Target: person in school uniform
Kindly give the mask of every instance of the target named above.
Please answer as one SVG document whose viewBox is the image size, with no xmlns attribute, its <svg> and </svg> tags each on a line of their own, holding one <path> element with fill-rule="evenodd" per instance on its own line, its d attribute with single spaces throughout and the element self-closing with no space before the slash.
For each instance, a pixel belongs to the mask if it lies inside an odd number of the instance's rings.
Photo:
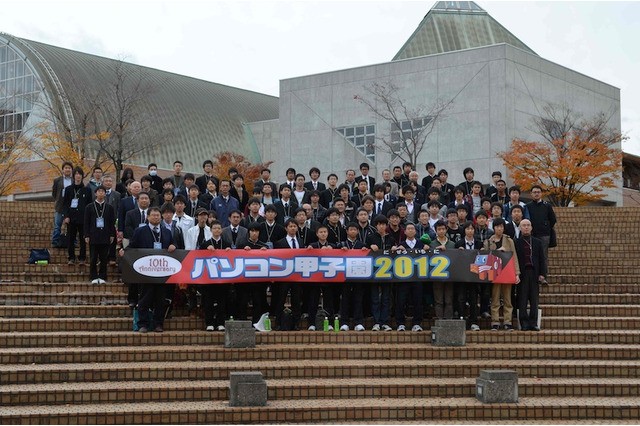
<svg viewBox="0 0 640 426">
<path fill-rule="evenodd" d="M 260 235 L 260 241 L 266 244 L 269 248 L 273 248 L 276 241 L 280 240 L 286 236 L 286 231 L 283 226 L 279 225 L 276 221 L 277 215 L 277 208 L 273 205 L 267 205 L 265 208 L 265 221 L 260 224 L 261 228 Z"/>
<path fill-rule="evenodd" d="M 93 284 L 105 284 L 107 277 L 107 267 L 110 245 L 115 241 L 115 212 L 112 206 L 106 202 L 106 188 L 100 184 L 95 191 L 95 201 L 87 206 L 84 219 L 85 239 L 90 249 L 90 279 Z M 99 259 L 100 265 L 100 271 L 98 272 L 97 264 Z"/>
<path fill-rule="evenodd" d="M 369 170 L 370 168 L 368 163 L 362 162 L 359 167 L 361 172 L 361 176 L 358 176 L 355 180 L 358 184 L 361 180 L 366 182 L 366 191 L 369 192 L 372 190 L 375 184 L 375 178 L 369 175 Z"/>
<path fill-rule="evenodd" d="M 230 225 L 222 229 L 222 237 L 226 244 L 230 246 L 233 249 L 244 247 L 248 238 L 248 230 L 240 225 L 242 217 L 240 210 L 234 210 L 229 213 L 229 219 Z"/>
<path fill-rule="evenodd" d="M 453 283 L 438 281 L 434 281 L 432 285 L 434 297 L 434 301 L 435 315 L 440 319 L 453 319 L 453 299 L 454 287 Z M 433 227 L 436 232 L 436 238 L 430 244 L 430 248 L 442 251 L 450 250 L 455 248 L 455 244 L 447 238 L 447 223 L 443 220 L 438 220 Z"/>
<path fill-rule="evenodd" d="M 192 184 L 188 189 L 188 198 L 186 201 L 186 205 L 185 212 L 188 216 L 195 217 L 197 209 L 203 208 L 208 210 L 210 204 L 206 204 L 199 199 L 200 191 L 198 185 Z"/>
<path fill-rule="evenodd" d="M 470 283 L 458 283 L 457 294 L 458 312 L 462 317 L 467 303 L 469 303 L 469 316 L 467 317 L 466 326 L 472 331 L 479 331 L 478 318 L 478 309 L 479 283 L 468 282 Z M 466 221 L 462 227 L 465 237 L 455 243 L 455 248 L 462 250 L 481 250 L 483 247 L 483 242 L 476 238 L 475 232 L 476 230 L 472 221 Z"/>
<path fill-rule="evenodd" d="M 279 225 L 284 226 L 285 222 L 290 218 L 294 217 L 294 213 L 298 208 L 299 205 L 297 200 L 295 198 L 291 199 L 291 190 L 288 186 L 284 186 L 281 190 L 281 199 L 274 203 L 277 212 L 276 221 Z"/>
<path fill-rule="evenodd" d="M 121 199 L 121 194 L 113 189 L 113 177 L 107 173 L 103 178 L 103 186 L 105 187 L 106 191 L 105 199 L 107 204 L 111 205 L 114 210 L 114 214 L 117 220 L 117 215 L 119 210 L 119 206 Z M 115 265 L 116 261 L 116 247 L 118 243 L 117 238 L 110 244 L 109 253 L 109 264 Z"/>
<path fill-rule="evenodd" d="M 211 160 L 205 160 L 202 165 L 203 171 L 203 175 L 196 178 L 195 183 L 199 188 L 201 194 L 204 194 L 207 190 L 209 182 L 214 182 L 215 188 L 219 188 L 219 179 L 213 175 L 214 165 Z"/>
<path fill-rule="evenodd" d="M 266 292 L 268 285 L 267 281 L 257 283 L 243 283 L 237 284 L 238 288 L 239 302 L 239 306 L 246 306 L 250 298 L 252 302 L 252 322 L 257 322 L 263 314 L 269 310 L 268 304 L 266 298 Z M 266 244 L 260 241 L 260 224 L 256 222 L 249 224 L 248 235 L 245 245 L 242 249 L 247 250 L 267 250 L 268 248 Z"/>
<path fill-rule="evenodd" d="M 141 191 L 138 195 L 138 201 L 137 206 L 130 210 L 126 214 L 124 228 L 124 237 L 128 243 L 137 229 L 143 227 L 148 223 L 148 210 L 150 202 L 149 194 Z M 135 307 L 139 299 L 139 288 L 137 283 L 129 283 L 128 302 L 130 307 Z M 125 248 L 127 247 L 123 244 Z"/>
<path fill-rule="evenodd" d="M 64 223 L 67 224 L 67 230 L 69 239 L 68 252 L 68 263 L 71 265 L 75 263 L 75 243 L 76 233 L 78 236 L 80 249 L 78 259 L 81 265 L 86 261 L 86 244 L 84 232 L 84 218 L 86 206 L 92 202 L 92 194 L 90 189 L 83 184 L 84 172 L 81 167 L 76 167 L 73 171 L 72 175 L 73 179 L 73 184 L 64 189 L 63 208 Z"/>
<path fill-rule="evenodd" d="M 329 209 L 332 205 L 334 199 L 338 194 L 338 188 L 337 184 L 338 180 L 338 176 L 332 173 L 328 176 L 327 180 L 328 182 L 328 186 L 325 190 L 321 192 L 319 202 L 325 209 Z"/>
<path fill-rule="evenodd" d="M 325 183 L 319 182 L 320 174 L 320 170 L 316 167 L 312 167 L 309 172 L 309 174 L 311 181 L 305 182 L 304 186 L 309 192 L 314 191 L 323 192 L 326 188 Z"/>
<path fill-rule="evenodd" d="M 302 285 L 309 289 L 308 293 L 309 297 L 309 320 L 310 324 L 308 328 L 309 332 L 317 330 L 314 323 L 316 316 L 321 293 L 322 294 L 323 308 L 327 313 L 330 319 L 334 317 L 335 310 L 333 304 L 335 283 L 329 283 L 323 284 L 319 283 L 306 283 Z M 328 228 L 324 225 L 320 225 L 316 232 L 316 241 L 307 246 L 308 249 L 335 249 L 336 245 L 328 242 Z M 330 323 L 329 329 L 331 332 L 334 328 Z"/>
<path fill-rule="evenodd" d="M 412 332 L 418 332 L 423 331 L 421 324 L 423 316 L 423 307 L 422 303 L 423 295 L 423 283 L 419 281 L 400 281 L 397 286 L 397 296 L 395 314 L 397 325 L 397 331 L 406 331 L 404 309 L 408 301 L 412 300 L 413 309 L 412 326 Z M 399 244 L 398 249 L 402 248 L 408 251 L 425 250 L 425 244 L 417 238 L 417 231 L 414 223 L 408 222 L 405 228 L 405 240 Z"/>
<path fill-rule="evenodd" d="M 371 308 L 374 319 L 374 325 L 371 331 L 391 331 L 392 329 L 389 324 L 391 283 L 378 281 L 371 284 Z M 396 241 L 391 235 L 387 234 L 387 230 L 388 218 L 382 215 L 378 215 L 372 219 L 377 232 L 367 236 L 366 246 L 373 251 L 383 250 L 394 250 L 396 247 Z M 393 209 L 390 214 L 394 211 Z"/>
<path fill-rule="evenodd" d="M 341 324 L 340 331 L 349 331 L 350 327 L 349 324 L 350 314 L 351 312 L 355 324 L 354 331 L 365 331 L 363 310 L 364 304 L 364 298 L 366 283 L 348 280 L 343 282 L 341 290 L 342 298 L 340 308 L 340 322 Z M 367 251 L 368 249 L 363 241 L 358 239 L 359 224 L 351 222 L 346 225 L 346 238 L 337 244 L 336 248 L 344 250 L 358 250 Z"/>
<path fill-rule="evenodd" d="M 302 297 L 301 284 L 298 282 L 281 282 L 277 287 L 277 297 L 274 306 L 276 317 L 277 331 L 281 327 L 282 316 L 287 295 L 290 291 L 291 297 L 290 301 L 293 320 L 293 328 L 296 332 L 299 328 L 301 316 L 301 295 Z M 302 248 L 300 240 L 298 238 L 298 225 L 294 219 L 290 218 L 285 224 L 286 236 L 275 243 L 274 248 L 279 249 L 289 249 L 298 250 Z"/>
<path fill-rule="evenodd" d="M 228 314 L 228 301 L 231 284 L 210 284 L 201 286 L 200 290 L 203 296 L 203 306 L 205 313 L 205 317 L 206 331 L 213 331 L 216 329 L 219 331 L 225 331 L 224 324 Z M 211 223 L 210 232 L 211 237 L 200 243 L 198 247 L 200 249 L 212 251 L 222 250 L 227 251 L 232 248 L 222 238 L 222 225 L 220 221 L 215 220 Z"/>
</svg>

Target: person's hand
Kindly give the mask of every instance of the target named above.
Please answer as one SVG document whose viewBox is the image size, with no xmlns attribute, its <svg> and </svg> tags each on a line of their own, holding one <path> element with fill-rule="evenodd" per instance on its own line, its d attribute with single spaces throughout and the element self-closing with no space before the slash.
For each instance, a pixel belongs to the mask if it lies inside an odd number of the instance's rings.
<svg viewBox="0 0 640 426">
<path fill-rule="evenodd" d="M 115 239 L 114 237 L 110 237 L 110 244 L 114 244 L 113 243 Z"/>
<path fill-rule="evenodd" d="M 168 248 L 168 252 L 170 253 L 176 250 L 176 249 L 175 245 L 171 244 Z"/>
<path fill-rule="evenodd" d="M 545 276 L 541 275 L 538 277 L 538 281 L 541 282 L 545 280 Z"/>
<path fill-rule="evenodd" d="M 215 251 L 215 248 L 211 245 L 206 248 L 206 249 L 211 251 Z"/>
<path fill-rule="evenodd" d="M 377 245 L 373 244 L 372 246 L 371 244 L 371 250 L 374 251 L 378 251 L 379 247 Z"/>
<path fill-rule="evenodd" d="M 516 285 L 520 283 L 520 276 L 518 275 L 516 275 L 516 281 L 515 283 Z"/>
<path fill-rule="evenodd" d="M 445 245 L 441 245 L 437 247 L 437 250 L 442 251 L 446 251 L 446 247 Z"/>
<path fill-rule="evenodd" d="M 348 247 L 344 246 L 341 248 L 341 249 L 345 251 L 349 250 Z"/>
<path fill-rule="evenodd" d="M 89 237 L 85 237 L 84 239 L 87 245 L 88 244 L 89 244 L 90 239 Z"/>
<path fill-rule="evenodd" d="M 252 249 L 248 246 L 246 246 L 245 245 L 244 250 L 250 250 Z"/>
<path fill-rule="evenodd" d="M 71 223 L 70 222 L 70 217 L 69 219 L 68 217 L 64 219 L 64 223 L 67 224 Z"/>
<path fill-rule="evenodd" d="M 125 251 L 122 247 L 119 251 L 120 256 L 123 256 Z"/>
</svg>

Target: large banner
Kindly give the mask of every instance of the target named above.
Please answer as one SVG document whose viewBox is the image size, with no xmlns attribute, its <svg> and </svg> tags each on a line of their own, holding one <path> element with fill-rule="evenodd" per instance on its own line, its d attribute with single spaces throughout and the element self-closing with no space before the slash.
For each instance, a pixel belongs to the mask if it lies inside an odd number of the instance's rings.
<svg viewBox="0 0 640 426">
<path fill-rule="evenodd" d="M 381 280 L 392 282 L 409 281 L 485 282 L 500 283 L 515 283 L 514 259 L 511 252 L 493 251 L 459 250 L 435 251 L 431 250 L 399 251 L 340 250 L 288 249 L 256 250 L 179 250 L 169 253 L 165 250 L 141 249 L 128 249 L 123 258 L 123 281 L 127 283 L 212 284 L 274 281 L 319 282 L 372 281 Z"/>
</svg>

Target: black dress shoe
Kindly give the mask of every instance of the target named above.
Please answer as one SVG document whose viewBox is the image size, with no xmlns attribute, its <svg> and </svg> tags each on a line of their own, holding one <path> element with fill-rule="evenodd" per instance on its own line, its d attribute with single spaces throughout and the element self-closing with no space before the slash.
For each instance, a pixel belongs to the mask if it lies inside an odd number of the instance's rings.
<svg viewBox="0 0 640 426">
<path fill-rule="evenodd" d="M 160 326 L 158 326 L 154 328 L 154 332 L 161 333 L 164 331 L 162 327 Z"/>
<path fill-rule="evenodd" d="M 530 331 L 534 331 L 539 332 L 540 330 L 540 328 L 536 326 L 529 328 Z"/>
<path fill-rule="evenodd" d="M 146 327 L 140 327 L 138 331 L 140 332 L 138 333 L 148 333 L 148 328 Z"/>
</svg>

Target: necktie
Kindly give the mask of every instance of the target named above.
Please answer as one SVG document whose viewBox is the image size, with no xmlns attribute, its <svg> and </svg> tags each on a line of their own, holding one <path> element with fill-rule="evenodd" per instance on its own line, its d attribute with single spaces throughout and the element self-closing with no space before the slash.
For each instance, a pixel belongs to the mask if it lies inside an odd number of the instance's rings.
<svg viewBox="0 0 640 426">
<path fill-rule="evenodd" d="M 292 238 L 291 241 L 292 247 L 293 249 L 297 249 L 298 248 L 296 243 L 296 239 L 294 238 Z"/>
<path fill-rule="evenodd" d="M 237 228 L 232 228 L 232 238 L 234 246 L 237 240 L 237 236 L 238 232 Z"/>
<path fill-rule="evenodd" d="M 292 182 L 291 181 L 290 186 L 293 192 L 294 186 L 294 182 Z"/>
<path fill-rule="evenodd" d="M 159 239 L 160 237 L 158 227 L 154 227 L 153 230 L 153 234 L 154 232 L 155 239 Z"/>
<path fill-rule="evenodd" d="M 200 227 L 199 229 L 199 233 L 197 241 L 197 248 L 199 249 L 201 245 L 204 241 L 205 236 L 204 233 L 204 227 Z"/>
<path fill-rule="evenodd" d="M 313 182 L 313 186 L 314 190 L 317 190 L 317 182 Z"/>
<path fill-rule="evenodd" d="M 146 217 L 145 210 L 142 210 L 141 213 L 141 223 L 145 223 Z M 154 232 L 155 230 L 157 228 L 154 228 Z"/>
<path fill-rule="evenodd" d="M 381 213 L 381 207 L 382 203 L 379 202 L 378 205 L 377 211 L 377 215 L 380 215 Z"/>
<path fill-rule="evenodd" d="M 469 250 L 473 249 L 473 243 L 467 242 L 466 245 L 467 243 L 467 247 Z"/>
</svg>

